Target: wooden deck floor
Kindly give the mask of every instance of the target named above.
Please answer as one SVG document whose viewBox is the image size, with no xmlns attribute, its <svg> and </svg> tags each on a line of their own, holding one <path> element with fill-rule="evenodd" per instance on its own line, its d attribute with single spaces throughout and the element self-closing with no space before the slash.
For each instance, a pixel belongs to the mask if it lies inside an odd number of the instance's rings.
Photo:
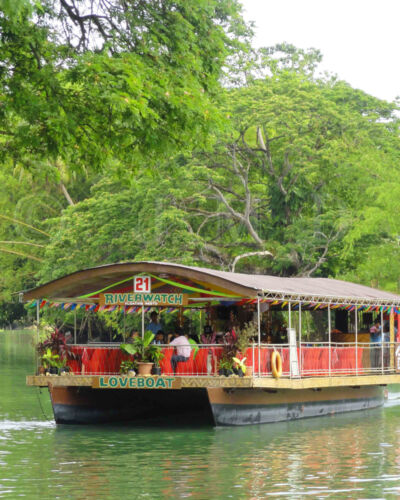
<svg viewBox="0 0 400 500">
<path fill-rule="evenodd" d="M 385 385 L 390 384 L 400 384 L 400 374 L 387 374 L 383 375 L 344 376 L 328 377 L 313 377 L 297 379 L 293 379 L 283 378 L 277 379 L 265 377 L 261 378 L 255 377 L 224 377 L 202 376 L 191 377 L 187 376 L 179 377 L 169 377 L 169 379 L 174 379 L 174 388 L 255 388 L 278 389 L 313 389 L 331 387 Z M 99 381 L 101 376 L 106 382 L 112 377 L 120 378 L 121 376 L 68 375 L 56 376 L 43 376 L 27 375 L 26 382 L 28 386 L 46 387 L 49 385 L 66 387 L 70 386 L 79 387 L 99 387 Z"/>
</svg>

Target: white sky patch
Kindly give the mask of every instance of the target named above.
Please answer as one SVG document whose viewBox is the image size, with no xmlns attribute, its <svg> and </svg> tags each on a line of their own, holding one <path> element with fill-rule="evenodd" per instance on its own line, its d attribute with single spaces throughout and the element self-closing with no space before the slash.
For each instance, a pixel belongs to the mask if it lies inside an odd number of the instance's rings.
<svg viewBox="0 0 400 500">
<path fill-rule="evenodd" d="M 337 74 L 339 78 L 345 80 L 355 88 L 359 88 L 377 97 L 391 101 L 400 95 L 400 67 L 399 60 L 400 38 L 400 0 L 242 0 L 245 18 L 256 22 L 256 35 L 254 43 L 256 47 L 269 46 L 285 41 L 301 48 L 315 47 L 323 53 L 322 70 Z"/>
</svg>

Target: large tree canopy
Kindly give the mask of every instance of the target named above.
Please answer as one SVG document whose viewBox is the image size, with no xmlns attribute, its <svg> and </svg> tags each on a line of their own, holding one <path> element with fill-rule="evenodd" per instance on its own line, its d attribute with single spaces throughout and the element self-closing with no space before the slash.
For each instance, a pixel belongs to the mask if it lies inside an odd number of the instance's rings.
<svg viewBox="0 0 400 500">
<path fill-rule="evenodd" d="M 240 8 L 236 0 L 165 0 L 154 2 L 139 0 L 44 0 L 32 2 L 19 0 L 17 9 L 11 2 L 0 17 L 0 75 L 2 103 L 0 110 L 2 141 L 0 149 L 3 157 L 11 156 L 29 166 L 32 159 L 63 160 L 70 169 L 116 168 L 116 163 L 124 169 L 134 169 L 141 160 L 169 155 L 177 148 L 182 149 L 204 142 L 215 125 L 216 109 L 210 97 L 218 91 L 223 65 L 228 55 L 239 48 L 240 38 L 248 33 L 240 17 Z"/>
<path fill-rule="evenodd" d="M 194 150 L 191 155 L 180 155 L 138 175 L 131 186 L 121 184 L 113 194 L 105 184 L 93 191 L 90 211 L 87 202 L 65 212 L 63 218 L 56 221 L 62 227 L 51 240 L 45 257 L 50 264 L 43 268 L 45 280 L 76 268 L 91 256 L 98 262 L 113 261 L 118 253 L 123 259 L 141 258 L 176 260 L 187 263 L 198 263 L 231 269 L 287 275 L 342 276 L 369 283 L 377 276 L 377 267 L 397 244 L 398 224 L 395 210 L 400 147 L 395 106 L 372 97 L 334 78 L 315 78 L 313 71 L 318 54 L 293 52 L 290 46 L 270 49 L 261 67 L 265 76 L 250 79 L 238 87 L 221 90 L 219 109 L 230 119 L 231 126 L 217 135 L 212 150 Z M 399 262 L 394 260 L 389 270 L 386 265 L 379 272 L 382 284 L 393 289 L 393 279 L 387 279 Z M 105 216 L 112 208 L 130 212 L 119 218 L 115 214 L 109 221 Z M 83 250 L 76 243 L 82 233 L 86 235 L 87 249 Z M 116 220 L 123 224 L 116 239 L 112 237 Z M 64 252 L 67 242 L 75 247 L 75 252 Z M 279 56 L 283 49 L 287 52 L 283 63 Z M 104 253 L 105 249 L 116 249 L 112 256 Z M 297 64 L 287 64 L 291 56 Z"/>
<path fill-rule="evenodd" d="M 165 0 L 154 2 L 125 0 L 4 0 L 0 4 L 0 158 L 3 174 L 0 221 L 1 254 L 3 289 L 7 298 L 10 291 L 30 285 L 41 260 L 43 248 L 54 230 L 44 228 L 47 219 L 58 216 L 67 205 L 71 206 L 90 197 L 90 187 L 104 177 L 133 179 L 138 171 L 149 168 L 181 151 L 190 151 L 195 146 L 204 147 L 223 122 L 214 101 L 220 89 L 219 82 L 227 57 L 244 48 L 243 43 L 249 32 L 240 15 L 240 4 L 235 0 Z"/>
<path fill-rule="evenodd" d="M 21 0 L 8 3 L 0 16 L 2 92 L 1 113 L 0 261 L 5 270 L 1 284 L 3 298 L 13 291 L 89 266 L 124 260 L 153 259 L 283 275 L 333 276 L 397 290 L 400 267 L 399 226 L 399 124 L 396 104 L 377 99 L 332 76 L 317 76 L 321 54 L 314 50 L 303 51 L 286 44 L 255 51 L 246 51 L 242 42 L 251 33 L 240 18 L 240 5 L 229 0 L 193 1 L 44 0 L 35 3 Z"/>
</svg>

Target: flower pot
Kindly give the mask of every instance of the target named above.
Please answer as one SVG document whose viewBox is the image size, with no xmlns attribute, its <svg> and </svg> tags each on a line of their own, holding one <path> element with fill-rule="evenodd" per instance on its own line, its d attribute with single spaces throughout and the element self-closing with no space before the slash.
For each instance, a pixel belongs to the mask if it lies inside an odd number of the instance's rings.
<svg viewBox="0 0 400 500">
<path fill-rule="evenodd" d="M 144 376 L 150 376 L 152 371 L 153 363 L 139 362 L 138 365 L 138 374 Z"/>
<path fill-rule="evenodd" d="M 45 367 L 41 366 L 38 369 L 38 375 L 45 375 L 46 371 Z"/>
<path fill-rule="evenodd" d="M 151 372 L 154 375 L 159 375 L 157 376 L 161 375 L 161 367 L 159 366 L 154 365 Z"/>
<path fill-rule="evenodd" d="M 221 368 L 218 370 L 218 374 L 221 376 L 224 376 L 225 374 L 225 369 Z"/>
<path fill-rule="evenodd" d="M 52 374 L 58 374 L 59 370 L 58 367 L 54 366 L 50 366 L 49 369 L 49 373 Z"/>
<path fill-rule="evenodd" d="M 228 377 L 231 375 L 233 375 L 233 370 L 229 369 L 225 369 L 225 376 Z"/>
<path fill-rule="evenodd" d="M 249 377 L 253 376 L 253 366 L 246 366 L 246 374 L 244 375 L 249 376 L 251 376 Z"/>
</svg>

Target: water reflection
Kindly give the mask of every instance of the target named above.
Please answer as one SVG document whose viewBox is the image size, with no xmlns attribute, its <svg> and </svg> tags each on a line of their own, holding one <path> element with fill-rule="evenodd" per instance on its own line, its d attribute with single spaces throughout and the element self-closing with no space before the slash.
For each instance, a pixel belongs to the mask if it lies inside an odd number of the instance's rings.
<svg viewBox="0 0 400 500">
<path fill-rule="evenodd" d="M 0 369 L 0 384 L 7 389 L 2 392 L 0 412 L 0 498 L 6 497 L 95 499 L 122 497 L 131 498 L 215 498 L 254 499 L 268 496 L 302 498 L 308 496 L 319 498 L 382 498 L 397 497 L 400 492 L 400 400 L 391 399 L 385 408 L 349 414 L 255 427 L 229 428 L 188 427 L 184 428 L 136 428 L 128 426 L 75 427 L 57 426 L 43 417 L 42 405 L 50 413 L 47 394 L 33 395 L 34 389 L 24 387 L 24 375 L 31 370 L 31 347 L 23 341 L 17 358 L 8 356 Z M 1 353 L 2 341 L 0 337 L 0 359 L 5 360 Z"/>
</svg>

